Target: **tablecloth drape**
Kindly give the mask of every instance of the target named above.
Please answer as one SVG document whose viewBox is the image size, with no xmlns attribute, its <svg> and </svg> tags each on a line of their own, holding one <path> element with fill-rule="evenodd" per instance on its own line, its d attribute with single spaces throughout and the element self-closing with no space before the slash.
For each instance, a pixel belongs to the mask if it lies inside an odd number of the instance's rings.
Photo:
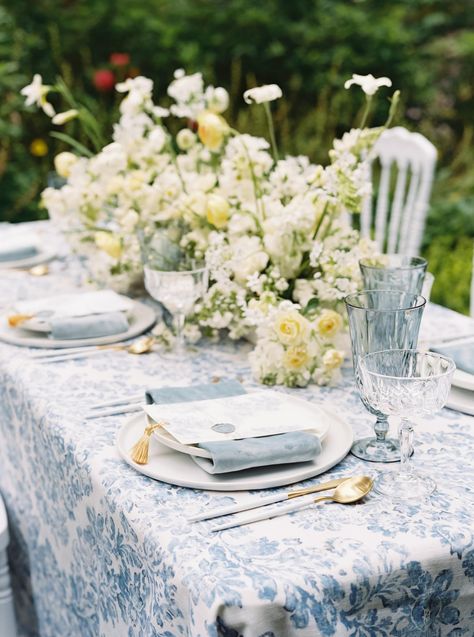
<svg viewBox="0 0 474 637">
<path fill-rule="evenodd" d="M 80 360 L 45 365 L 28 357 L 29 351 L 0 343 L 0 486 L 8 511 L 12 539 L 10 557 L 21 635 L 32 637 L 206 637 L 425 636 L 474 636 L 474 418 L 447 409 L 433 418 L 419 421 L 416 432 L 415 467 L 430 474 L 439 485 L 431 501 L 396 505 L 372 493 L 363 504 L 347 507 L 328 503 L 276 519 L 215 534 L 209 533 L 210 523 L 189 524 L 185 518 L 207 504 L 222 505 L 247 496 L 241 493 L 213 493 L 181 488 L 148 479 L 125 464 L 115 450 L 115 437 L 127 415 L 85 421 L 88 405 L 153 386 L 205 382 L 214 377 L 242 379 L 244 386 L 253 386 L 246 358 L 249 344 L 203 344 L 184 371 L 154 354 L 138 357 L 115 351 Z M 357 435 L 370 431 L 372 419 L 363 408 L 348 369 L 339 387 L 293 390 L 300 396 L 331 407 L 352 424 Z M 23 274 L 0 273 L 0 306 L 18 296 L 40 295 L 75 285 L 61 272 L 39 280 Z M 426 336 L 473 331 L 471 320 L 431 305 L 424 319 Z M 394 465 L 372 465 L 350 456 L 323 477 L 397 469 Z"/>
</svg>

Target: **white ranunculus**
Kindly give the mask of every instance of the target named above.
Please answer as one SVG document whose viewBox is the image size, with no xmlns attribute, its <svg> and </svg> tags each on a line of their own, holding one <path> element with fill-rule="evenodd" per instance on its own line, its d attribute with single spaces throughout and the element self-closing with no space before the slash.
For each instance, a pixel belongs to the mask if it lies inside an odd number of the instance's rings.
<svg viewBox="0 0 474 637">
<path fill-rule="evenodd" d="M 62 177 L 67 179 L 70 175 L 72 167 L 77 163 L 78 157 L 74 154 L 70 152 L 66 152 L 59 153 L 54 159 L 54 164 L 56 172 Z"/>
<path fill-rule="evenodd" d="M 188 128 L 184 128 L 177 133 L 176 140 L 177 145 L 180 150 L 186 151 L 193 147 L 197 140 L 197 136 Z"/>
<path fill-rule="evenodd" d="M 235 279 L 238 283 L 243 284 L 247 283 L 247 279 L 250 275 L 263 271 L 267 265 L 269 260 L 268 254 L 262 248 L 261 243 L 259 238 L 255 236 L 250 237 L 245 236 L 236 240 L 233 246 L 232 269 L 234 273 Z"/>
<path fill-rule="evenodd" d="M 207 109 L 211 111 L 219 114 L 223 112 L 228 108 L 229 102 L 229 95 L 226 89 L 219 87 L 214 87 L 210 86 L 206 89 L 205 96 L 207 104 Z"/>
<path fill-rule="evenodd" d="M 274 84 L 265 85 L 251 89 L 245 91 L 243 95 L 246 103 L 250 104 L 254 102 L 259 104 L 275 100 L 282 97 L 282 90 L 278 85 Z"/>
<path fill-rule="evenodd" d="M 362 89 L 366 95 L 370 96 L 374 95 L 381 86 L 391 87 L 392 83 L 390 79 L 386 77 L 375 78 L 372 74 L 364 75 L 353 74 L 351 79 L 347 80 L 344 85 L 344 88 L 348 89 L 353 85 L 359 85 Z"/>
</svg>

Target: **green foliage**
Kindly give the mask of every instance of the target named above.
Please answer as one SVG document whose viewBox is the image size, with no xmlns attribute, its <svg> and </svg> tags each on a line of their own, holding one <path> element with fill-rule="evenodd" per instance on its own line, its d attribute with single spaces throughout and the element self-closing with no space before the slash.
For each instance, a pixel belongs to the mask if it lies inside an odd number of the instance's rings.
<svg viewBox="0 0 474 637">
<path fill-rule="evenodd" d="M 242 91 L 257 84 L 276 83 L 282 87 L 285 98 L 272 105 L 279 146 L 283 152 L 307 154 L 315 161 L 325 162 L 331 140 L 361 120 L 364 100 L 359 90 L 344 91 L 343 83 L 354 72 L 389 76 L 403 95 L 398 122 L 427 136 L 439 149 L 439 173 L 426 235 L 425 251 L 437 265 L 438 276 L 433 296 L 444 294 L 440 288 L 449 264 L 437 256 L 444 245 L 460 246 L 449 258 L 451 263 L 467 256 L 468 244 L 461 237 L 472 237 L 474 177 L 472 143 L 473 139 L 474 33 L 472 27 L 472 2 L 459 0 L 223 0 L 4 0 L 0 12 L 0 219 L 23 220 L 38 214 L 37 202 L 55 153 L 66 148 L 62 140 L 49 138 L 51 123 L 42 113 L 25 112 L 17 91 L 37 72 L 49 83 L 62 76 L 76 98 L 96 113 L 102 129 L 110 131 L 118 101 L 114 93 L 98 92 L 92 81 L 96 69 L 111 68 L 121 80 L 125 72 L 146 74 L 155 80 L 156 98 L 166 98 L 166 89 L 175 68 L 204 72 L 207 81 L 227 87 L 231 94 L 229 120 L 237 128 L 255 134 L 266 134 L 263 109 L 249 108 L 243 104 Z M 110 64 L 109 57 L 113 51 L 130 53 L 131 66 L 121 70 Z M 50 150 L 45 157 L 34 157 L 29 150 L 34 139 L 46 140 Z M 465 294 L 451 289 L 447 303 L 467 310 Z M 58 130 L 86 143 L 75 121 Z M 379 110 L 372 114 L 373 125 L 384 120 L 388 105 L 380 101 Z M 64 100 L 54 104 L 60 111 L 70 107 Z"/>
</svg>

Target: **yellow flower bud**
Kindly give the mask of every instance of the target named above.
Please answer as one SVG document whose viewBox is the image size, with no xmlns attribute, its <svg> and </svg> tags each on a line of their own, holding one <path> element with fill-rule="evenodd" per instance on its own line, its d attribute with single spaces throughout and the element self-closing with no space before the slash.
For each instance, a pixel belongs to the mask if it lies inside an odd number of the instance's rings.
<svg viewBox="0 0 474 637">
<path fill-rule="evenodd" d="M 307 349 L 305 345 L 300 345 L 294 346 L 288 348 L 285 353 L 283 359 L 284 364 L 287 369 L 292 370 L 297 370 L 302 368 L 309 360 L 309 355 Z"/>
<path fill-rule="evenodd" d="M 215 194 L 211 194 L 207 199 L 206 208 L 206 215 L 208 222 L 217 228 L 220 229 L 224 228 L 227 224 L 229 217 L 229 205 L 226 199 L 219 195 Z"/>
<path fill-rule="evenodd" d="M 277 317 L 274 328 L 280 342 L 285 345 L 290 345 L 299 343 L 307 336 L 309 324 L 307 320 L 300 314 L 296 311 L 291 311 Z"/>
<path fill-rule="evenodd" d="M 322 337 L 327 338 L 331 338 L 337 334 L 342 327 L 343 322 L 341 316 L 336 312 L 332 310 L 324 309 L 321 314 L 317 320 L 315 326 L 317 331 Z"/>
<path fill-rule="evenodd" d="M 30 147 L 30 151 L 34 156 L 39 157 L 44 157 L 48 152 L 48 146 L 44 140 L 39 138 L 36 138 L 31 142 Z"/>
<path fill-rule="evenodd" d="M 211 151 L 218 151 L 220 148 L 229 129 L 226 120 L 218 115 L 209 111 L 204 111 L 197 117 L 198 129 L 198 136 L 202 143 Z"/>
<path fill-rule="evenodd" d="M 70 152 L 62 152 L 54 157 L 54 163 L 55 169 L 59 176 L 66 178 L 70 177 L 71 170 L 78 160 L 77 156 Z"/>
<path fill-rule="evenodd" d="M 122 253 L 122 248 L 121 241 L 119 237 L 111 233 L 103 231 L 99 231 L 95 233 L 94 238 L 97 247 L 105 252 L 110 256 L 115 259 L 119 259 Z"/>
</svg>

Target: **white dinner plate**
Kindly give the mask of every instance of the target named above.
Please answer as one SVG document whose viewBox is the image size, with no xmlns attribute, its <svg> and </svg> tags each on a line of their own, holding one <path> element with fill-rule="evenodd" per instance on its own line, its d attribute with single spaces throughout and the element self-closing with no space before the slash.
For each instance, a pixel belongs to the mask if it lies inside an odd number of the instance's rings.
<svg viewBox="0 0 474 637">
<path fill-rule="evenodd" d="M 199 489 L 221 491 L 231 491 L 265 489 L 295 483 L 323 473 L 333 467 L 347 455 L 353 443 L 353 434 L 352 427 L 333 412 L 325 408 L 328 417 L 331 421 L 331 425 L 322 444 L 322 451 L 313 461 L 248 469 L 227 474 L 211 475 L 199 467 L 188 454 L 178 452 L 160 443 L 152 437 L 150 438 L 149 461 L 146 465 L 139 465 L 131 460 L 130 450 L 142 435 L 147 423 L 145 414 L 141 413 L 126 421 L 118 433 L 116 444 L 119 453 L 128 464 L 139 472 L 154 479 L 174 485 Z"/>
<path fill-rule="evenodd" d="M 40 249 L 38 253 L 27 258 L 10 261 L 0 261 L 0 269 L 5 269 L 16 268 L 20 269 L 25 268 L 25 269 L 33 267 L 50 261 L 56 257 L 57 252 L 49 249 Z"/>
<path fill-rule="evenodd" d="M 452 386 L 446 405 L 447 407 L 466 414 L 474 415 L 474 393 L 473 391 Z"/>
<path fill-rule="evenodd" d="M 15 345 L 30 347 L 57 349 L 95 345 L 111 344 L 120 341 L 131 339 L 141 334 L 150 328 L 154 323 L 156 319 L 155 311 L 150 307 L 142 303 L 135 301 L 133 306 L 127 314 L 129 318 L 129 329 L 125 332 L 108 336 L 90 338 L 74 339 L 61 339 L 63 340 L 49 338 L 48 333 L 42 332 L 33 332 L 26 329 L 9 327 L 6 315 L 0 315 L 0 340 Z"/>
<path fill-rule="evenodd" d="M 452 379 L 452 385 L 466 390 L 474 391 L 474 375 L 464 371 L 456 369 Z"/>
</svg>

